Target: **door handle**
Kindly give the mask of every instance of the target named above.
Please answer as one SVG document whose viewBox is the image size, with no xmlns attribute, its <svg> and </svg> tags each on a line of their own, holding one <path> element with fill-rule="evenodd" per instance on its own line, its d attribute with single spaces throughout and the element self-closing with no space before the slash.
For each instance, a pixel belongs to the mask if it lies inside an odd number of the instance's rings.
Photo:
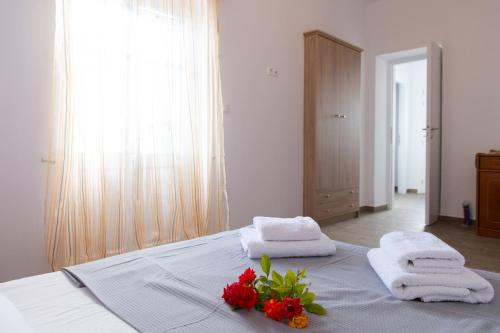
<svg viewBox="0 0 500 333">
<path fill-rule="evenodd" d="M 327 117 L 340 118 L 347 118 L 347 115 L 335 114 L 333 115 L 327 115 Z"/>
</svg>

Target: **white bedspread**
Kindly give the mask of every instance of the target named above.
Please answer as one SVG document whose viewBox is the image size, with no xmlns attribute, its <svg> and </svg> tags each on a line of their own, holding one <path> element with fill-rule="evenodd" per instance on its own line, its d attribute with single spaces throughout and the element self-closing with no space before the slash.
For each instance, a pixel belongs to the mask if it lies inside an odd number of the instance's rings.
<svg viewBox="0 0 500 333">
<path fill-rule="evenodd" d="M 0 284 L 0 293 L 7 297 L 18 309 L 24 318 L 32 328 L 34 332 L 59 333 L 126 333 L 138 332 L 112 313 L 99 303 L 89 292 L 87 288 L 77 288 L 61 271 L 12 281 Z"/>
</svg>

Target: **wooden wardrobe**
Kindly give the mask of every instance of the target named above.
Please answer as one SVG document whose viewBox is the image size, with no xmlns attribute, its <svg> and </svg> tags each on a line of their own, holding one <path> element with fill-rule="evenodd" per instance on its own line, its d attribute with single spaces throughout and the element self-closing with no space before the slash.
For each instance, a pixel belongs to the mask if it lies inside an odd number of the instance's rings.
<svg viewBox="0 0 500 333">
<path fill-rule="evenodd" d="M 362 49 L 320 31 L 305 32 L 305 73 L 304 130 L 304 215 L 313 217 L 316 221 L 321 222 L 351 218 L 359 215 L 359 133 L 360 111 L 360 63 Z"/>
</svg>

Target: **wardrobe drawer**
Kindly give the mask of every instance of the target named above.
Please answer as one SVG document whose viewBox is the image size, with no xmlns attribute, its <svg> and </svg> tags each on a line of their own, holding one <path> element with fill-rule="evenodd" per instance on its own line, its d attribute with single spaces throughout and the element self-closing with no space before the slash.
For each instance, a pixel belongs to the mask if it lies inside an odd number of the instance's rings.
<svg viewBox="0 0 500 333">
<path fill-rule="evenodd" d="M 349 189 L 333 192 L 316 193 L 315 198 L 315 204 L 322 204 L 330 202 L 337 202 L 343 200 L 352 200 L 357 199 L 358 195 L 358 191 L 356 188 L 352 188 L 350 189 Z"/>
<path fill-rule="evenodd" d="M 500 154 L 498 157 L 490 156 L 480 156 L 479 159 L 479 169 L 494 170 L 500 170 Z"/>
<path fill-rule="evenodd" d="M 350 199 L 345 200 L 345 199 L 333 202 L 321 204 L 315 206 L 315 210 L 314 218 L 320 220 L 329 218 L 337 216 L 351 212 L 358 211 L 359 209 L 359 201 L 357 197 L 356 198 Z"/>
</svg>

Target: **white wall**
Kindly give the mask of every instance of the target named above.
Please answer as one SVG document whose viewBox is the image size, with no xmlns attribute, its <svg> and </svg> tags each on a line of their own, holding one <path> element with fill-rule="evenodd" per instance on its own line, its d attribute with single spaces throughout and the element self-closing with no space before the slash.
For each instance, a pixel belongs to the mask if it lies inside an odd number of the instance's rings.
<svg viewBox="0 0 500 333">
<path fill-rule="evenodd" d="M 371 144 L 375 138 L 374 95 L 375 55 L 426 46 L 430 41 L 440 42 L 443 46 L 443 148 L 442 198 L 441 215 L 461 216 L 462 201 L 467 200 L 475 202 L 475 182 L 474 153 L 500 147 L 500 136 L 498 128 L 500 121 L 498 88 L 500 84 L 500 67 L 497 62 L 500 57 L 500 45 L 498 41 L 500 1 L 494 0 L 439 0 L 381 0 L 366 6 L 366 63 L 365 128 L 366 136 L 365 145 L 369 151 L 364 152 L 367 156 L 363 171 L 365 175 L 366 200 L 370 203 L 377 202 L 374 172 L 378 168 L 374 164 L 374 151 Z"/>
<path fill-rule="evenodd" d="M 45 173 L 45 167 L 39 159 L 46 154 L 48 114 L 50 100 L 53 22 L 51 1 L 31 0 L 17 0 L 15 1 L 0 1 L 0 281 L 47 271 L 48 266 L 44 251 L 43 205 Z"/>
<path fill-rule="evenodd" d="M 425 173 L 426 139 L 422 130 L 426 125 L 426 88 L 427 83 L 426 78 L 427 64 L 426 60 L 417 61 L 395 65 L 393 70 L 394 76 L 394 82 L 399 84 L 400 88 L 400 97 L 399 122 L 397 125 L 399 128 L 399 138 L 395 137 L 394 143 L 399 141 L 399 152 L 397 168 L 398 180 L 397 178 L 398 193 L 406 193 L 408 189 L 415 189 L 420 193 L 424 193 L 425 189 Z"/>
<path fill-rule="evenodd" d="M 256 0 L 248 1 L 220 0 L 220 25 L 223 93 L 225 102 L 231 108 L 225 115 L 225 143 L 231 229 L 250 224 L 254 215 L 293 216 L 302 214 L 303 136 L 303 84 L 304 32 L 315 29 L 320 29 L 360 46 L 364 47 L 362 18 L 363 12 L 363 1 L 341 0 Z M 266 76 L 266 68 L 270 66 L 279 69 L 279 78 Z"/>
</svg>

